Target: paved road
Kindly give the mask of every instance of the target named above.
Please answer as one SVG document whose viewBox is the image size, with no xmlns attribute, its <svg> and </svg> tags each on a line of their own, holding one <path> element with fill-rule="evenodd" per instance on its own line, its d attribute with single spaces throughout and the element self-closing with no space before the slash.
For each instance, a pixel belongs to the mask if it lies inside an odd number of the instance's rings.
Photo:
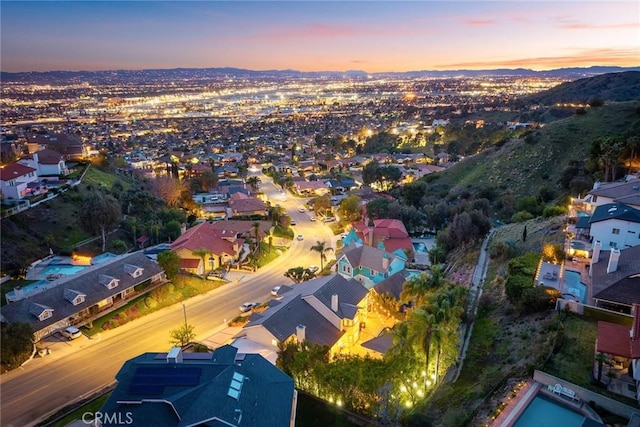
<svg viewBox="0 0 640 427">
<path fill-rule="evenodd" d="M 184 311 L 180 303 L 101 334 L 99 338 L 90 339 L 86 337 L 70 342 L 63 341 L 53 342 L 51 355 L 31 360 L 23 367 L 0 376 L 0 422 L 2 426 L 13 427 L 32 425 L 39 420 L 75 400 L 113 381 L 116 374 L 125 361 L 142 353 L 167 351 L 170 347 L 169 331 L 184 321 Z M 264 192 L 274 197 L 281 197 L 280 203 L 298 223 L 293 229 L 306 237 L 301 241 L 294 240 L 292 247 L 282 256 L 256 273 L 233 273 L 231 282 L 204 295 L 197 296 L 185 302 L 188 323 L 194 325 L 198 340 L 203 340 L 224 328 L 226 322 L 239 314 L 238 306 L 247 301 L 267 301 L 270 297 L 270 290 L 273 286 L 292 283 L 282 275 L 288 269 L 295 266 L 319 265 L 319 253 L 310 251 L 310 247 L 320 240 L 331 242 L 328 246 L 335 247 L 335 238 L 328 227 L 318 222 L 311 222 L 307 213 L 301 213 L 296 210 L 305 201 L 280 192 L 271 182 L 269 178 L 263 177 Z M 326 253 L 330 260 L 332 253 Z"/>
</svg>

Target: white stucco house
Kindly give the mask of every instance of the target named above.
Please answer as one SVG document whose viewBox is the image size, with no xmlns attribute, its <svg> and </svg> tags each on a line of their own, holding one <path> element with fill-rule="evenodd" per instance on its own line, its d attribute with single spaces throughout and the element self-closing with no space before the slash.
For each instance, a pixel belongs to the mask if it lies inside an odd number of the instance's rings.
<svg viewBox="0 0 640 427">
<path fill-rule="evenodd" d="M 0 189 L 2 193 L 2 199 L 8 199 L 19 200 L 30 194 L 33 186 L 37 184 L 38 180 L 38 172 L 35 168 L 18 163 L 12 163 L 0 169 Z"/>
<path fill-rule="evenodd" d="M 622 249 L 634 247 L 640 245 L 640 210 L 621 203 L 610 203 L 597 206 L 589 220 L 590 230 L 590 235 L 594 242 L 600 241 L 602 246 L 602 250 L 609 250 L 613 248 Z"/>
</svg>

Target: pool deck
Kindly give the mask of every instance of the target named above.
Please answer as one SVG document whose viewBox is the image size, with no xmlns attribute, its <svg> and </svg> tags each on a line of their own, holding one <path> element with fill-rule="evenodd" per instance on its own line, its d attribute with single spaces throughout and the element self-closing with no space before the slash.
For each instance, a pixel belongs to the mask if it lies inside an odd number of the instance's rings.
<svg viewBox="0 0 640 427">
<path fill-rule="evenodd" d="M 418 252 L 414 250 L 414 255 L 415 263 L 419 265 L 423 265 L 427 266 L 431 265 L 429 258 L 428 253 Z M 426 250 L 428 251 L 435 247 L 436 241 L 435 243 L 435 238 L 411 238 L 412 243 L 422 243 L 426 246 Z"/>
<path fill-rule="evenodd" d="M 524 410 L 533 399 L 541 388 L 541 384 L 531 379 L 522 387 L 515 398 L 510 401 L 508 405 L 493 422 L 491 425 L 495 427 L 508 427 L 513 426 L 518 418 Z"/>
</svg>

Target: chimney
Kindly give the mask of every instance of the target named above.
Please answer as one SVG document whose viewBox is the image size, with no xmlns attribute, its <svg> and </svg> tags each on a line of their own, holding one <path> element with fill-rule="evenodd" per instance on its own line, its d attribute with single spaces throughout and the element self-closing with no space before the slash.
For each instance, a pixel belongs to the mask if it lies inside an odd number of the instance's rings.
<svg viewBox="0 0 640 427">
<path fill-rule="evenodd" d="M 185 233 L 186 233 L 187 227 L 186 229 L 186 225 L 185 223 L 181 223 L 180 227 L 181 231 L 181 235 Z"/>
<path fill-rule="evenodd" d="M 332 311 L 337 312 L 338 310 L 338 296 L 337 294 L 333 294 L 331 297 L 331 307 Z"/>
<path fill-rule="evenodd" d="M 173 347 L 167 354 L 167 363 L 172 364 L 182 363 L 183 358 L 182 357 L 182 349 L 179 347 Z"/>
<path fill-rule="evenodd" d="M 299 343 L 300 342 L 301 343 L 305 341 L 306 337 L 305 335 L 306 327 L 305 325 L 299 324 L 300 325 L 296 326 L 296 337 Z"/>
<path fill-rule="evenodd" d="M 618 266 L 618 263 L 620 255 L 620 250 L 616 248 L 612 248 L 611 252 L 610 250 L 610 256 L 607 271 L 608 274 L 616 271 Z"/>
<path fill-rule="evenodd" d="M 591 260 L 592 264 L 598 263 L 600 254 L 601 248 L 601 244 L 599 240 L 596 240 L 595 244 L 593 245 L 592 262 Z"/>
<path fill-rule="evenodd" d="M 388 253 L 385 252 L 383 255 L 382 262 L 382 266 L 384 271 L 388 270 L 389 266 L 389 257 Z"/>
<path fill-rule="evenodd" d="M 32 157 L 35 164 L 36 169 L 39 162 L 39 160 L 38 153 L 36 152 L 32 154 Z"/>
<path fill-rule="evenodd" d="M 601 183 L 598 179 L 595 183 L 594 181 L 593 189 L 595 190 L 600 188 L 601 184 Z"/>
<path fill-rule="evenodd" d="M 20 300 L 24 298 L 24 294 L 23 290 L 21 286 L 16 286 L 13 291 L 14 291 L 14 296 L 16 301 Z"/>
</svg>

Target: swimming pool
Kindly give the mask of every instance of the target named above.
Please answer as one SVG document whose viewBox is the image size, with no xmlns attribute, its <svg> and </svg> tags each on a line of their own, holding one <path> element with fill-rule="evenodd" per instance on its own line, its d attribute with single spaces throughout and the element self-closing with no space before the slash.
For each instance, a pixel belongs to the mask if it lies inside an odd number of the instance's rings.
<svg viewBox="0 0 640 427">
<path fill-rule="evenodd" d="M 566 293 L 574 295 L 578 298 L 580 303 L 586 303 L 587 291 L 586 286 L 580 280 L 580 273 L 574 271 L 566 270 L 564 274 L 564 283 L 562 287 L 562 293 Z"/>
<path fill-rule="evenodd" d="M 416 242 L 418 243 L 413 243 L 414 250 L 419 253 L 427 253 L 427 248 L 425 244 L 421 242 Z"/>
<path fill-rule="evenodd" d="M 578 250 L 584 250 L 586 249 L 586 245 L 582 242 L 575 241 L 571 242 L 571 248 Z"/>
<path fill-rule="evenodd" d="M 81 271 L 88 266 L 61 265 L 49 265 L 42 270 L 38 275 L 43 278 L 47 278 L 47 276 L 52 275 L 72 275 L 77 273 Z"/>
<path fill-rule="evenodd" d="M 574 411 L 563 405 L 542 395 L 537 395 L 529 404 L 522 414 L 519 417 L 513 427 L 535 427 L 544 426 L 581 427 L 586 417 L 579 413 Z"/>
</svg>

